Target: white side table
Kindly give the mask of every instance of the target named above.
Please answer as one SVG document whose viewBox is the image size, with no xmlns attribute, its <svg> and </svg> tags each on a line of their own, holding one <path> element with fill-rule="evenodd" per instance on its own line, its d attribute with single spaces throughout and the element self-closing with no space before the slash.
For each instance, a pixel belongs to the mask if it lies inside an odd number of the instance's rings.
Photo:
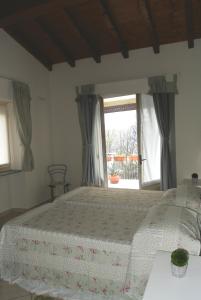
<svg viewBox="0 0 201 300">
<path fill-rule="evenodd" d="M 171 254 L 170 252 L 158 251 L 149 280 L 144 294 L 143 300 L 201 300 L 201 257 L 195 256 L 190 255 L 189 260 L 188 268 L 185 277 L 181 278 L 177 278 L 172 275 L 171 270 L 171 264 L 170 260 Z"/>
</svg>

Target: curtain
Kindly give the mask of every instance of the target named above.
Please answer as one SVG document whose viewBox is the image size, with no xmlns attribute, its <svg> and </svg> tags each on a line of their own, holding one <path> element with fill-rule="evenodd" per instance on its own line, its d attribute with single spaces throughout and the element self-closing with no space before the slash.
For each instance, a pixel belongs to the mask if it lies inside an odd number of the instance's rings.
<svg viewBox="0 0 201 300">
<path fill-rule="evenodd" d="M 175 132 L 175 94 L 177 93 L 176 78 L 175 74 L 172 82 L 167 82 L 164 76 L 150 77 L 148 81 L 150 89 L 149 93 L 153 95 L 154 105 L 158 124 L 161 136 L 162 143 L 161 156 L 161 189 L 164 190 L 176 187 L 176 155 Z"/>
<path fill-rule="evenodd" d="M 154 107 L 153 96 L 147 95 L 142 94 L 140 98 L 139 104 L 140 110 L 140 129 L 141 137 L 140 135 L 141 143 L 140 141 L 141 151 L 142 157 L 146 159 L 141 165 L 142 171 L 142 186 L 145 186 L 161 182 L 160 181 L 160 168 L 161 146 L 161 141 L 159 129 L 156 117 L 155 109 Z"/>
<path fill-rule="evenodd" d="M 24 148 L 19 135 L 17 123 L 15 110 L 13 101 L 7 104 L 8 116 L 9 116 L 8 121 L 9 127 L 8 125 L 9 132 L 9 136 L 10 156 L 10 163 L 11 169 L 16 170 L 22 170 L 22 164 L 24 149 L 23 151 Z"/>
<path fill-rule="evenodd" d="M 34 161 L 32 152 L 31 148 L 32 132 L 32 124 L 30 106 L 31 97 L 30 96 L 30 90 L 27 84 L 21 82 L 13 81 L 12 83 L 13 91 L 13 95 L 14 109 L 16 116 L 17 123 L 17 127 L 20 138 L 23 145 L 24 149 L 22 164 L 22 169 L 25 171 L 32 171 L 34 167 Z"/>
<path fill-rule="evenodd" d="M 104 151 L 102 134 L 103 130 L 103 123 L 102 115 L 103 99 L 99 96 L 95 94 L 93 85 L 86 85 L 76 89 L 77 91 L 77 95 L 76 102 L 77 100 L 79 118 L 82 137 L 83 150 L 82 155 L 82 185 L 89 186 L 104 186 L 106 181 L 105 178 L 105 169 L 104 154 L 103 156 Z"/>
</svg>

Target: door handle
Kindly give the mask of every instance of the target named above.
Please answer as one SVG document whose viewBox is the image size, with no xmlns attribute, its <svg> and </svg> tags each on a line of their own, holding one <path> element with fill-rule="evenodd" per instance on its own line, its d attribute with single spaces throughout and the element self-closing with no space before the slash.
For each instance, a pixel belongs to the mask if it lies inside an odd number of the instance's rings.
<svg viewBox="0 0 201 300">
<path fill-rule="evenodd" d="M 148 160 L 146 158 L 142 158 L 142 155 L 140 153 L 139 157 L 139 161 L 140 165 L 141 165 L 143 161 Z"/>
</svg>

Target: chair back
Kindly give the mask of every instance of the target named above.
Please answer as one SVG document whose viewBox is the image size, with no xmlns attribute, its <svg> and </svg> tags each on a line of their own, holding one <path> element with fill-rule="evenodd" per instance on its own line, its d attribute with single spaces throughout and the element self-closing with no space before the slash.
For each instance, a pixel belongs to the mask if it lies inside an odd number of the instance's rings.
<svg viewBox="0 0 201 300">
<path fill-rule="evenodd" d="M 53 164 L 48 166 L 48 172 L 50 176 L 51 184 L 65 184 L 66 179 L 67 167 L 65 164 Z"/>
</svg>

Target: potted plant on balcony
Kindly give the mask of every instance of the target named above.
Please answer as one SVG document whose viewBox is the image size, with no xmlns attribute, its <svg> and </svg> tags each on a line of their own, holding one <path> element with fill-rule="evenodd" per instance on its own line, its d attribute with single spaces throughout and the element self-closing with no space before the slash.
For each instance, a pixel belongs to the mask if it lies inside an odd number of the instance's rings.
<svg viewBox="0 0 201 300">
<path fill-rule="evenodd" d="M 124 155 L 115 155 L 114 158 L 115 161 L 122 161 L 126 160 L 126 156 Z"/>
<path fill-rule="evenodd" d="M 138 155 L 132 154 L 133 155 L 129 155 L 128 157 L 130 161 L 138 161 Z"/>
<path fill-rule="evenodd" d="M 180 248 L 177 249 L 171 253 L 171 267 L 173 276 L 177 277 L 179 278 L 184 277 L 185 274 L 187 269 L 189 257 L 189 254 L 187 250 Z"/>
<path fill-rule="evenodd" d="M 113 184 L 117 184 L 119 182 L 120 176 L 119 177 L 120 171 L 115 167 L 114 163 L 110 168 L 109 171 L 109 175 L 110 183 Z"/>
</svg>

